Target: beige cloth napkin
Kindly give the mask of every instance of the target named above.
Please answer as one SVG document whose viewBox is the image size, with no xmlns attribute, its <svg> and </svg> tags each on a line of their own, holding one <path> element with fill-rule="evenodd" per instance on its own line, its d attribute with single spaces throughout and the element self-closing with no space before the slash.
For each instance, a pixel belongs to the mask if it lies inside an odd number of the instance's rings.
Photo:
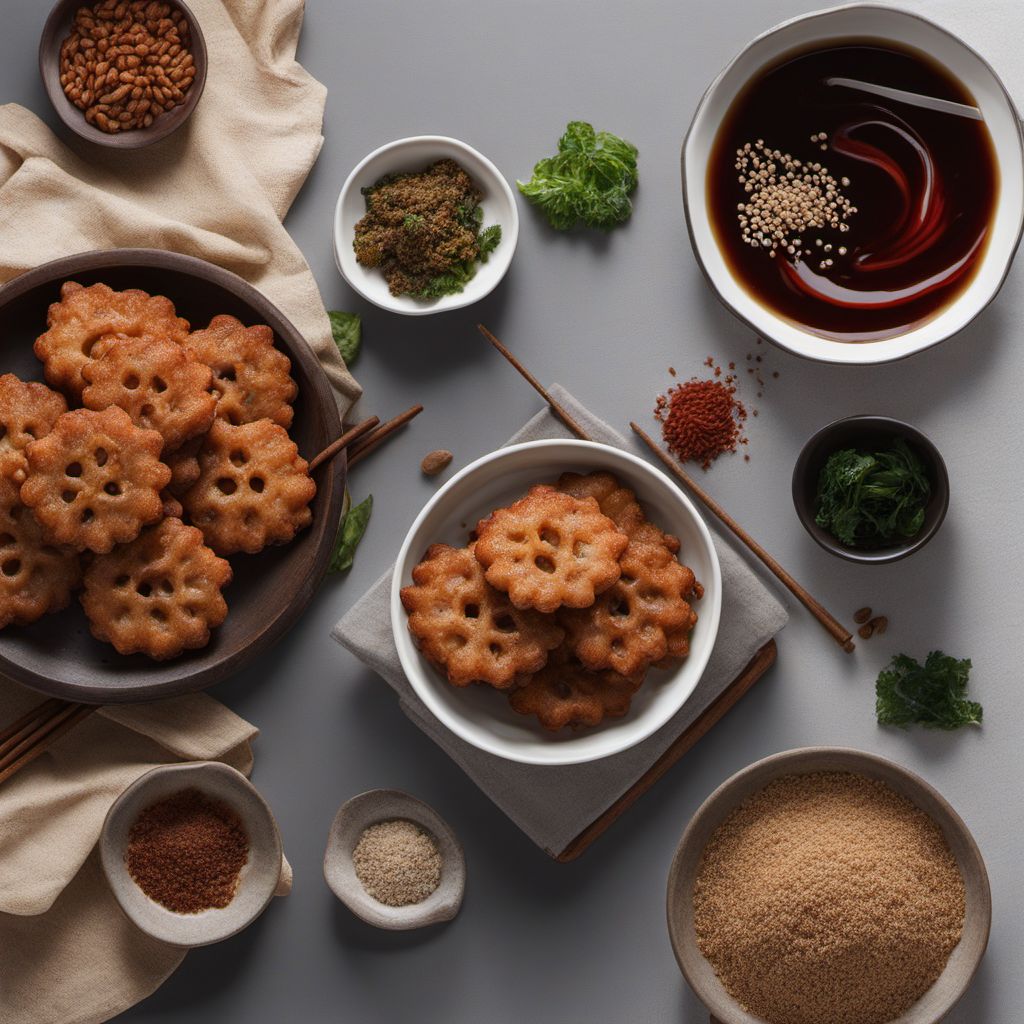
<svg viewBox="0 0 1024 1024">
<path fill-rule="evenodd" d="M 250 745 L 258 730 L 212 698 L 198 694 L 148 704 L 104 709 L 86 719 L 0 788 L 0 1020 L 7 1024 L 98 1024 L 128 1008 L 155 990 L 182 961 L 186 951 L 146 937 L 120 910 L 101 871 L 95 847 L 106 812 L 119 794 L 138 777 L 157 765 L 188 760 L 221 760 L 248 775 L 254 762 Z M 11 722 L 39 702 L 41 697 L 9 681 L 0 681 L 0 723 Z M 291 868 L 283 862 L 279 895 L 291 890 Z"/>
<path fill-rule="evenodd" d="M 189 4 L 202 27 L 210 59 L 205 93 L 188 122 L 167 139 L 139 151 L 109 150 L 64 134 L 65 145 L 32 112 L 12 104 L 0 108 L 0 282 L 47 261 L 86 250 L 122 247 L 155 247 L 201 257 L 237 273 L 265 293 L 283 311 L 313 348 L 334 386 L 343 415 L 361 393 L 334 345 L 326 312 L 310 268 L 281 223 L 319 153 L 326 89 L 295 61 L 304 0 L 193 0 Z"/>
<path fill-rule="evenodd" d="M 387 572 L 336 625 L 332 636 L 392 685 L 407 716 L 451 756 L 478 786 L 538 845 L 555 856 L 640 778 L 681 733 L 686 730 L 738 675 L 758 650 L 784 626 L 788 618 L 786 610 L 746 564 L 720 537 L 714 538 L 721 566 L 723 594 L 721 622 L 715 647 L 700 682 L 681 710 L 651 737 L 619 755 L 586 764 L 561 767 L 534 766 L 510 762 L 484 752 L 458 738 L 441 724 L 415 695 L 402 670 L 393 638 L 389 602 L 392 570 Z M 557 384 L 549 390 L 595 440 L 627 449 L 625 439 L 581 405 Z M 573 436 L 546 408 L 509 440 L 509 444 L 536 439 Z"/>
</svg>

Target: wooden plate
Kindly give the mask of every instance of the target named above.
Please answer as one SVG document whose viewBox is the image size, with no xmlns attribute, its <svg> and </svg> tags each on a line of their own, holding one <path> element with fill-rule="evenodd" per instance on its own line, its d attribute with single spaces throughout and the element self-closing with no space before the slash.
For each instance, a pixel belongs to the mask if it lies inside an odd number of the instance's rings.
<svg viewBox="0 0 1024 1024">
<path fill-rule="evenodd" d="M 86 121 L 84 113 L 67 98 L 60 82 L 60 50 L 71 29 L 72 20 L 80 7 L 93 5 L 82 0 L 58 0 L 47 19 L 41 37 L 38 59 L 39 72 L 46 92 L 61 121 L 72 131 L 83 139 L 104 147 L 123 150 L 143 148 L 164 139 L 186 122 L 198 104 L 205 86 L 208 64 L 205 40 L 197 19 L 182 0 L 172 0 L 188 21 L 191 39 L 190 46 L 196 74 L 183 103 L 156 117 L 151 125 L 113 134 L 105 132 Z"/>
<path fill-rule="evenodd" d="M 927 813 L 940 827 L 962 873 L 966 891 L 966 913 L 961 940 L 954 949 L 942 974 L 920 1000 L 890 1024 L 933 1024 L 943 1018 L 966 991 L 986 949 L 991 923 L 991 894 L 983 858 L 969 830 L 950 804 L 922 778 L 886 758 L 853 749 L 832 747 L 813 747 L 787 751 L 762 759 L 732 776 L 708 797 L 694 815 L 684 833 L 675 854 L 668 878 L 667 911 L 670 940 L 678 963 L 688 982 L 719 1024 L 764 1024 L 763 1020 L 745 1011 L 721 984 L 712 967 L 697 946 L 693 920 L 693 886 L 703 850 L 716 829 L 742 801 L 780 776 L 820 771 L 846 771 L 881 780 Z"/>
<path fill-rule="evenodd" d="M 269 548 L 255 556 L 232 556 L 233 580 L 225 592 L 230 612 L 224 624 L 213 632 L 209 646 L 166 662 L 155 662 L 141 655 L 121 656 L 110 646 L 93 639 L 78 602 L 27 627 L 9 627 L 0 632 L 0 674 L 51 695 L 79 702 L 104 703 L 143 701 L 205 688 L 237 670 L 244 662 L 269 649 L 294 624 L 311 599 L 327 568 L 339 519 L 345 480 L 344 456 L 319 467 L 315 475 L 318 490 L 312 506 L 314 522 L 289 545 Z M 156 250 L 126 249 L 79 254 L 46 264 L 0 287 L 0 372 L 12 372 L 24 379 L 43 380 L 42 368 L 32 351 L 33 340 L 46 329 L 47 307 L 59 298 L 60 283 L 71 278 L 87 286 L 101 280 L 116 289 L 135 287 L 168 296 L 193 327 L 204 327 L 216 313 L 232 314 L 246 323 L 266 323 L 273 329 L 276 344 L 288 354 L 299 390 L 291 434 L 307 461 L 341 433 L 340 418 L 330 386 L 316 358 L 295 328 L 266 298 L 236 275 L 196 258 Z"/>
</svg>

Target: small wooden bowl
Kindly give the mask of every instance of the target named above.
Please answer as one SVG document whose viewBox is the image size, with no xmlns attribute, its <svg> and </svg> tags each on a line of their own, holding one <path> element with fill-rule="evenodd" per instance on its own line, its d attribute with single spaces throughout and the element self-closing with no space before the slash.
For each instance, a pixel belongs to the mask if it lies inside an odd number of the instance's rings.
<svg viewBox="0 0 1024 1024">
<path fill-rule="evenodd" d="M 698 947 L 694 928 L 693 891 L 702 853 L 714 832 L 740 803 L 772 781 L 786 775 L 825 771 L 849 772 L 881 780 L 927 813 L 939 825 L 962 873 L 966 891 L 966 911 L 962 935 L 940 977 L 916 1004 L 890 1024 L 934 1024 L 945 1016 L 966 991 L 986 950 L 991 922 L 991 894 L 983 858 L 969 830 L 950 804 L 922 778 L 886 758 L 853 749 L 830 747 L 812 747 L 787 751 L 765 758 L 736 773 L 711 794 L 693 816 L 678 845 L 668 876 L 667 914 L 670 939 L 678 963 L 690 986 L 720 1024 L 764 1024 L 764 1020 L 745 1011 L 725 988 Z"/>
<path fill-rule="evenodd" d="M 200 100 L 206 81 L 208 62 L 205 40 L 197 19 L 182 0 L 168 0 L 182 12 L 188 22 L 190 37 L 189 51 L 193 57 L 196 73 L 183 103 L 155 118 L 149 128 L 137 128 L 112 134 L 103 131 L 86 121 L 84 113 L 66 97 L 60 81 L 60 52 L 62 44 L 70 33 L 73 18 L 78 9 L 89 4 L 89 0 L 58 0 L 47 19 L 41 37 L 38 58 L 39 70 L 46 92 L 59 117 L 68 128 L 83 139 L 105 147 L 124 150 L 143 148 L 166 138 L 188 120 Z"/>
<path fill-rule="evenodd" d="M 946 515 L 950 498 L 949 478 L 943 458 L 931 440 L 912 425 L 890 417 L 871 415 L 856 415 L 834 421 L 818 430 L 804 445 L 795 464 L 792 479 L 792 496 L 799 519 L 812 538 L 825 550 L 849 561 L 867 564 L 884 564 L 902 559 L 924 547 L 938 531 Z M 921 459 L 931 486 L 931 493 L 926 506 L 924 524 L 916 537 L 879 548 L 848 548 L 815 521 L 818 479 L 825 462 L 832 453 L 843 448 L 884 449 L 895 438 L 902 438 Z"/>
<path fill-rule="evenodd" d="M 0 629 L 0 674 L 52 696 L 78 702 L 107 704 L 150 700 L 205 688 L 227 677 L 249 660 L 267 652 L 295 623 L 313 597 L 329 565 L 340 516 L 347 464 L 342 454 L 314 471 L 317 492 L 312 505 L 313 523 L 287 545 L 268 548 L 258 554 L 231 556 L 234 579 L 225 592 L 229 613 L 206 647 L 160 663 L 139 655 L 121 656 L 109 645 L 93 639 L 77 599 L 64 611 L 46 616 L 29 626 Z M 298 389 L 294 422 L 289 432 L 307 461 L 341 434 L 340 417 L 330 385 L 316 357 L 298 331 L 268 299 L 236 275 L 197 258 L 157 250 L 124 249 L 77 254 L 41 266 L 0 287 L 0 373 L 12 372 L 25 380 L 43 380 L 42 366 L 33 354 L 33 340 L 46 329 L 47 307 L 59 298 L 60 283 L 71 279 L 88 286 L 101 280 L 116 290 L 135 287 L 170 297 L 181 315 L 195 326 L 205 326 L 214 314 L 232 314 L 247 324 L 264 323 L 272 328 L 277 346 L 288 355 Z"/>
</svg>

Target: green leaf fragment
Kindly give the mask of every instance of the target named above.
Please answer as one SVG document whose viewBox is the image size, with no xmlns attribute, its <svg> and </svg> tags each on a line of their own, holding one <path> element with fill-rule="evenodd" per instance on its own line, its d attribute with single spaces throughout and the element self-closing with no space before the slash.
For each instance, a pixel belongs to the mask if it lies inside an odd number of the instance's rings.
<svg viewBox="0 0 1024 1024">
<path fill-rule="evenodd" d="M 336 539 L 335 548 L 329 567 L 330 572 L 343 572 L 351 568 L 356 550 L 366 530 L 372 512 L 373 498 L 370 494 L 363 502 L 351 508 L 343 518 Z"/>
<path fill-rule="evenodd" d="M 361 346 L 361 318 L 358 314 L 339 311 L 328 311 L 328 315 L 334 340 L 347 366 L 351 366 L 358 356 Z"/>
<path fill-rule="evenodd" d="M 954 730 L 966 725 L 982 723 L 982 705 L 965 697 L 971 666 L 970 659 L 958 660 L 939 651 L 931 651 L 922 665 L 910 656 L 899 654 L 879 674 L 876 684 L 876 715 L 879 724 L 907 728 L 913 724 L 935 729 Z"/>
</svg>

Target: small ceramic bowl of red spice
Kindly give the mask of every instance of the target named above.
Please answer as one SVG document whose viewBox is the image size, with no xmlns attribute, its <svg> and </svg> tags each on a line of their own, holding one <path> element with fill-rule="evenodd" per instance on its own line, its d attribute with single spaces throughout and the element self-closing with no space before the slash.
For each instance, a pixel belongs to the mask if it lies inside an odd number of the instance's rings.
<svg viewBox="0 0 1024 1024">
<path fill-rule="evenodd" d="M 193 947 L 219 942 L 243 930 L 262 913 L 280 887 L 282 872 L 282 846 L 278 828 L 268 805 L 243 774 L 221 762 L 190 762 L 161 766 L 143 775 L 117 798 L 107 814 L 100 837 L 101 864 L 115 897 L 128 918 L 147 935 L 176 946 Z"/>
</svg>

